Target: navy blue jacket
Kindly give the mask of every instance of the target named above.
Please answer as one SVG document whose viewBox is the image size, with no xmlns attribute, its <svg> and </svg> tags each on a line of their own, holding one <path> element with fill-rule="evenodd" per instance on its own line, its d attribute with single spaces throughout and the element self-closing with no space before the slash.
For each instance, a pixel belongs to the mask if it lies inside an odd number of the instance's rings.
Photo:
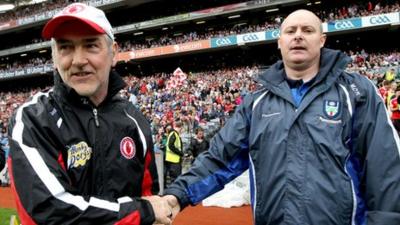
<svg viewBox="0 0 400 225">
<path fill-rule="evenodd" d="M 177 196 L 182 207 L 196 203 L 223 188 L 226 184 L 245 170 L 250 168 L 251 201 L 255 225 L 314 225 L 318 224 L 331 225 L 350 225 L 371 224 L 400 225 L 400 152 L 399 137 L 392 124 L 376 87 L 366 78 L 360 75 L 343 72 L 350 58 L 337 51 L 322 48 L 320 69 L 315 81 L 305 90 L 298 88 L 299 93 L 293 93 L 285 79 L 284 64 L 280 61 L 273 65 L 264 73 L 259 76 L 261 87 L 257 92 L 247 95 L 232 117 L 210 142 L 210 149 L 198 157 L 190 171 L 179 178 L 165 192 Z M 300 96 L 299 105 L 295 100 Z"/>
</svg>

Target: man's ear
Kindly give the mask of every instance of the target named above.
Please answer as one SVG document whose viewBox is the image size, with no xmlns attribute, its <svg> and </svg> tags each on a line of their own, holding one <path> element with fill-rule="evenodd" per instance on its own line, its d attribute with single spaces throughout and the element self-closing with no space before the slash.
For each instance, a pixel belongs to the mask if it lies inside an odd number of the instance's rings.
<svg viewBox="0 0 400 225">
<path fill-rule="evenodd" d="M 55 55 L 56 47 L 53 47 L 52 45 L 51 51 L 51 55 L 53 63 L 52 66 L 55 71 L 57 68 L 57 60 Z"/>
<path fill-rule="evenodd" d="M 320 38 L 320 48 L 323 48 L 326 41 L 326 37 L 327 38 L 326 34 L 322 34 Z"/>
<path fill-rule="evenodd" d="M 277 49 L 278 49 L 282 48 L 280 46 L 280 38 L 278 38 L 277 41 Z"/>
<path fill-rule="evenodd" d="M 112 55 L 113 59 L 112 66 L 114 67 L 116 64 L 118 60 L 118 56 L 117 58 L 119 49 L 117 42 L 114 41 L 112 47 Z"/>
</svg>

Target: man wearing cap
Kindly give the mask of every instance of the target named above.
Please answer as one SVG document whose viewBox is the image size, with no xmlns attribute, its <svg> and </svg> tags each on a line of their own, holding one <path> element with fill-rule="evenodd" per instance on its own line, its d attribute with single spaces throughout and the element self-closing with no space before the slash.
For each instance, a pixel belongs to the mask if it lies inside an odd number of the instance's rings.
<svg viewBox="0 0 400 225">
<path fill-rule="evenodd" d="M 10 123 L 10 136 L 11 158 L 9 164 L 13 182 L 13 187 L 19 215 L 23 224 L 127 224 L 144 225 L 156 223 L 171 224 L 171 210 L 166 201 L 155 195 L 159 189 L 150 128 L 149 124 L 142 114 L 126 100 L 119 97 L 118 93 L 125 85 L 121 77 L 110 69 L 116 64 L 117 45 L 114 39 L 112 28 L 103 11 L 81 3 L 75 3 L 68 6 L 50 20 L 45 26 L 42 33 L 44 38 L 51 39 L 52 55 L 55 70 L 55 86 L 50 90 L 36 94 L 16 111 Z"/>
</svg>

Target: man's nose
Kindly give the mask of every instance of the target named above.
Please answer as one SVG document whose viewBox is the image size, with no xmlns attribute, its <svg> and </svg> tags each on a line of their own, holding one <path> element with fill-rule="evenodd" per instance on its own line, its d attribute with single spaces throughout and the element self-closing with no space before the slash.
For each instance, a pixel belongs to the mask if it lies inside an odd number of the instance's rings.
<svg viewBox="0 0 400 225">
<path fill-rule="evenodd" d="M 301 30 L 299 29 L 298 29 L 295 34 L 295 37 L 294 37 L 296 41 L 304 40 L 303 39 L 303 34 Z"/>
<path fill-rule="evenodd" d="M 73 61 L 73 65 L 77 66 L 81 66 L 87 64 L 88 62 L 87 56 L 85 52 L 82 48 L 77 48 L 74 53 Z"/>
</svg>

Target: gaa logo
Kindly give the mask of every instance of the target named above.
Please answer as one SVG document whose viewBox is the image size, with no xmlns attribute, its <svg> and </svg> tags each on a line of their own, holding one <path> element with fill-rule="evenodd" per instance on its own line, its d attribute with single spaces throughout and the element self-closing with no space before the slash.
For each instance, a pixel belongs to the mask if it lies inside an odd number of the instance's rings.
<svg viewBox="0 0 400 225">
<path fill-rule="evenodd" d="M 280 34 L 280 30 L 278 29 L 276 29 L 271 32 L 272 38 L 279 38 Z"/>
<path fill-rule="evenodd" d="M 334 26 L 336 28 L 334 29 L 341 30 L 350 29 L 355 28 L 354 24 L 350 21 L 340 21 L 336 22 Z"/>
<path fill-rule="evenodd" d="M 249 35 L 244 35 L 243 37 L 243 41 L 247 42 L 258 41 L 259 39 L 257 35 L 255 34 L 247 34 Z"/>
<path fill-rule="evenodd" d="M 120 151 L 123 156 L 127 159 L 131 159 L 135 156 L 136 152 L 136 147 L 134 142 L 132 138 L 128 137 L 125 137 L 121 140 L 120 145 Z"/>
<path fill-rule="evenodd" d="M 216 45 L 219 46 L 231 45 L 232 43 L 230 39 L 228 38 L 218 38 L 216 41 Z"/>
<path fill-rule="evenodd" d="M 392 21 L 386 16 L 375 16 L 370 18 L 370 23 L 373 24 L 382 24 L 389 23 Z"/>
</svg>

